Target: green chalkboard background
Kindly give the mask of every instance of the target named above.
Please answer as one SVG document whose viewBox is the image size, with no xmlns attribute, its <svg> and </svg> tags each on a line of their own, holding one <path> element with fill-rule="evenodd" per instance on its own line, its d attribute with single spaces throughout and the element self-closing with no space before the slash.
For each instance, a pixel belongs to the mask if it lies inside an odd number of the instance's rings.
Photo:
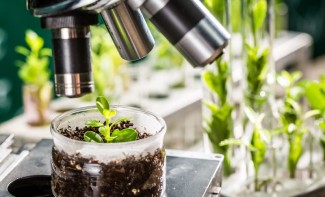
<svg viewBox="0 0 325 197">
<path fill-rule="evenodd" d="M 2 0 L 0 3 L 0 123 L 22 112 L 22 98 L 21 94 L 22 82 L 17 76 L 18 68 L 15 64 L 15 60 L 20 59 L 25 59 L 21 55 L 17 54 L 14 49 L 17 45 L 25 45 L 24 36 L 26 29 L 31 29 L 35 31 L 46 40 L 46 46 L 51 48 L 51 32 L 48 30 L 40 28 L 40 20 L 32 16 L 30 12 L 26 10 L 26 4 L 25 0 Z"/>
</svg>

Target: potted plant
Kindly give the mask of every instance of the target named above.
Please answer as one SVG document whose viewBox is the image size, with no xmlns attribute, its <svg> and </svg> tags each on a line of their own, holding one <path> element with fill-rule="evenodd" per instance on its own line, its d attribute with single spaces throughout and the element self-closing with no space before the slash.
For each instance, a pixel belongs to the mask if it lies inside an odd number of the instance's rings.
<svg viewBox="0 0 325 197">
<path fill-rule="evenodd" d="M 44 47 L 44 40 L 33 31 L 31 30 L 27 30 L 25 36 L 25 40 L 28 47 L 20 46 L 16 46 L 16 52 L 26 57 L 25 61 L 18 60 L 16 63 L 19 68 L 18 74 L 23 82 L 23 103 L 25 116 L 27 119 L 27 123 L 31 125 L 41 125 L 49 123 L 48 114 L 49 106 L 52 96 L 52 83 L 50 80 L 49 57 L 51 56 L 51 49 Z"/>
<path fill-rule="evenodd" d="M 87 107 L 74 110 L 64 113 L 52 121 L 51 130 L 54 142 L 52 154 L 52 190 L 56 197 L 62 196 L 66 197 L 73 196 L 163 196 L 165 191 L 166 183 L 165 175 L 166 169 L 166 156 L 163 144 L 163 139 L 166 129 L 165 121 L 149 112 L 134 108 L 119 106 L 110 106 L 105 97 L 98 97 L 96 101 L 96 107 Z"/>
</svg>

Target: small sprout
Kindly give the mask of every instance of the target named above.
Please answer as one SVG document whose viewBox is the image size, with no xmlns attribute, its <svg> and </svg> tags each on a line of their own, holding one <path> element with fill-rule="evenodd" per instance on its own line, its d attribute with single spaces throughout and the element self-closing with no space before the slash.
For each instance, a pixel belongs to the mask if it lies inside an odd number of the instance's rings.
<svg viewBox="0 0 325 197">
<path fill-rule="evenodd" d="M 120 118 L 115 121 L 111 124 L 111 118 L 115 117 L 117 112 L 114 110 L 110 109 L 110 106 L 108 102 L 105 97 L 101 96 L 96 98 L 96 104 L 98 111 L 104 116 L 105 120 L 105 124 L 102 123 L 97 120 L 89 120 L 85 122 L 86 126 L 98 128 L 99 133 L 103 136 L 106 142 L 111 143 L 123 142 L 134 141 L 136 140 L 138 135 L 136 131 L 132 128 L 128 128 L 120 130 L 116 129 L 112 132 L 112 127 L 124 121 L 130 120 L 130 118 Z M 92 142 L 103 143 L 104 141 L 100 135 L 93 131 L 87 131 L 84 135 L 84 140 L 87 142 Z"/>
</svg>

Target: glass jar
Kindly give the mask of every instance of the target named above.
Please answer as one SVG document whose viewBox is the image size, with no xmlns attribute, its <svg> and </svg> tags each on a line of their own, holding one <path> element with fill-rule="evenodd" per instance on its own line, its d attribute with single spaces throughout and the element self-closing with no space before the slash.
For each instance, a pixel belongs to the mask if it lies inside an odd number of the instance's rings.
<svg viewBox="0 0 325 197">
<path fill-rule="evenodd" d="M 166 156 L 163 141 L 166 130 L 166 125 L 163 119 L 149 112 L 134 108 L 119 106 L 111 106 L 117 113 L 113 120 L 123 117 L 130 117 L 134 127 L 141 133 L 146 133 L 151 136 L 136 141 L 119 143 L 96 143 L 80 141 L 66 137 L 61 134 L 62 130 L 68 131 L 72 136 L 77 129 L 85 127 L 86 120 L 98 120 L 104 123 L 104 118 L 99 112 L 96 107 L 87 107 L 74 110 L 64 113 L 53 120 L 51 126 L 51 133 L 53 137 L 54 145 L 52 152 L 52 160 L 51 164 L 52 172 L 52 189 L 53 193 L 56 197 L 83 196 L 103 197 L 110 196 L 164 196 L 166 185 Z"/>
</svg>

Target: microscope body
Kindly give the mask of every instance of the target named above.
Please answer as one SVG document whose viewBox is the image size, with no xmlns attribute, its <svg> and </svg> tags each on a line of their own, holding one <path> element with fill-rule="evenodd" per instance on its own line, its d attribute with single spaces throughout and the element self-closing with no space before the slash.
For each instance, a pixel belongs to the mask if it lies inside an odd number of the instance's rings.
<svg viewBox="0 0 325 197">
<path fill-rule="evenodd" d="M 154 40 L 147 26 L 142 14 L 142 12 L 182 55 L 195 67 L 202 67 L 215 61 L 222 53 L 230 38 L 229 34 L 203 5 L 199 0 L 27 0 L 27 7 L 36 16 L 41 17 L 41 27 L 51 29 L 52 33 L 52 46 L 53 50 L 56 91 L 57 95 L 69 97 L 78 97 L 93 91 L 93 84 L 91 71 L 90 34 L 90 25 L 96 25 L 98 22 L 98 14 L 101 15 L 118 51 L 122 58 L 130 61 L 140 59 L 147 55 L 152 49 L 154 45 Z"/>
</svg>

